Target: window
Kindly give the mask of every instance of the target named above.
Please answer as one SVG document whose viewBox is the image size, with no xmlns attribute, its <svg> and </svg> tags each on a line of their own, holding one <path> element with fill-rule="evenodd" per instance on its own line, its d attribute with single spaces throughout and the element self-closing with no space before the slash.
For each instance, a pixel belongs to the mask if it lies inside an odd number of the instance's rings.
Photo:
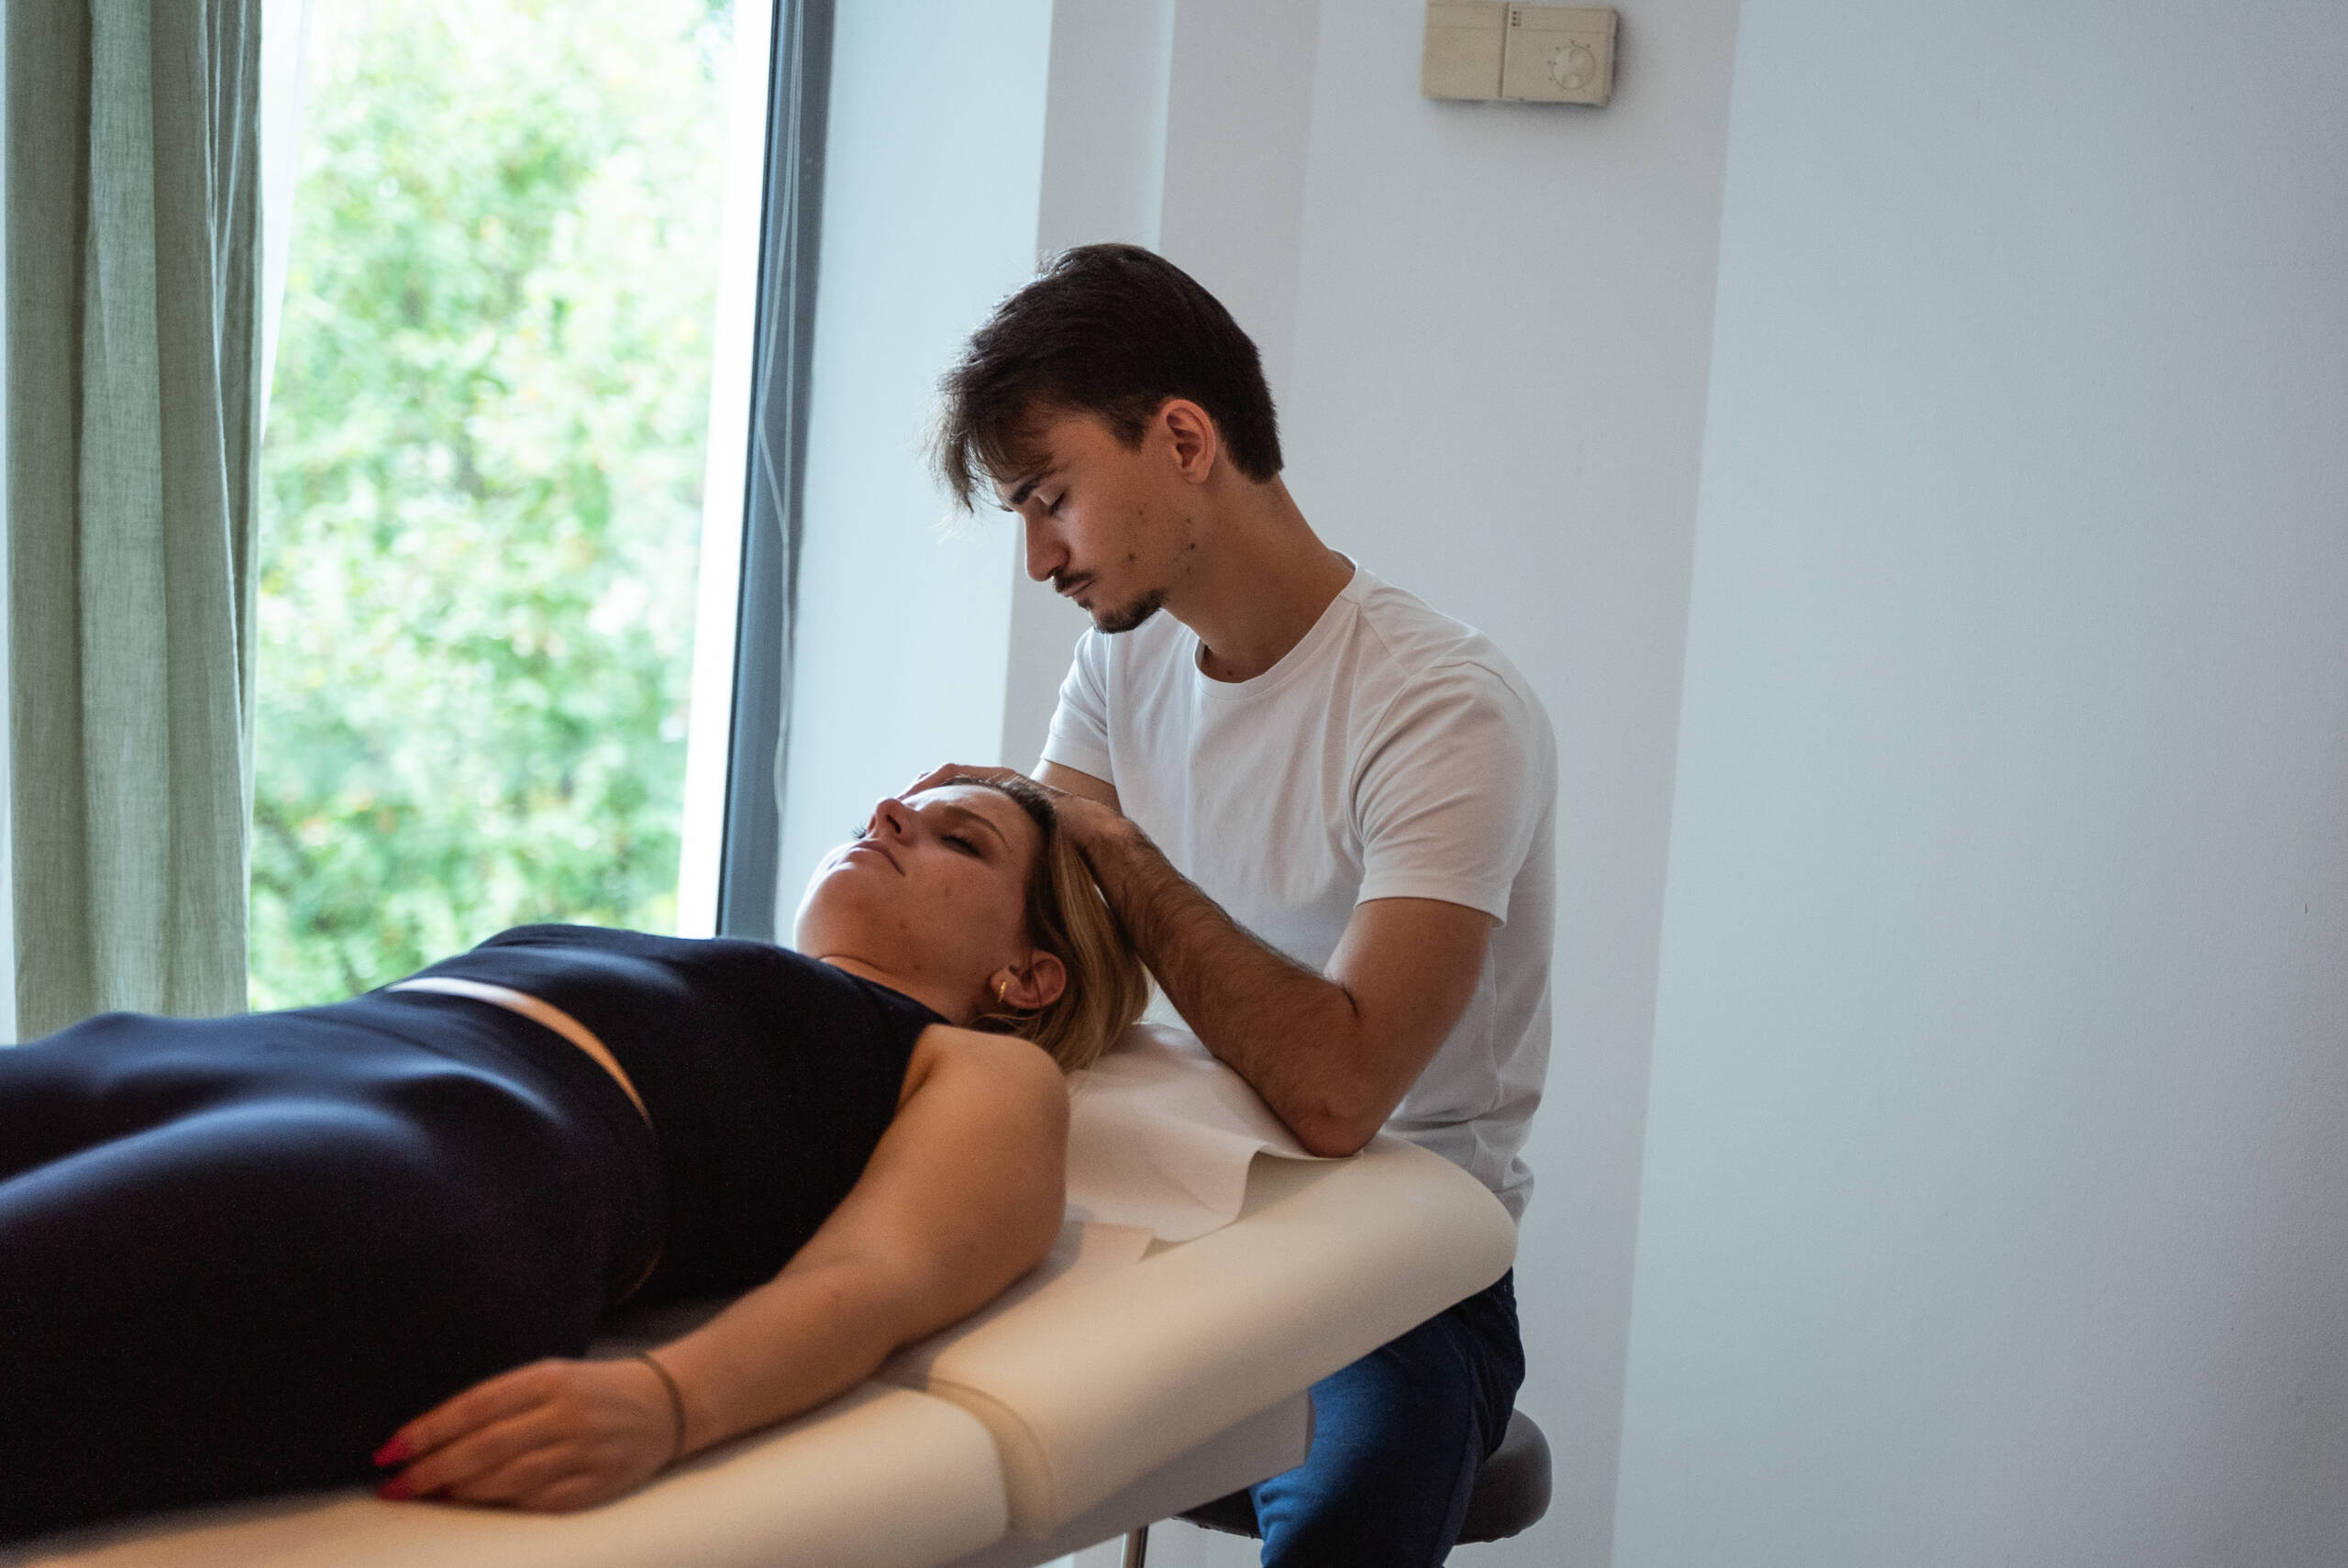
<svg viewBox="0 0 2348 1568">
<path fill-rule="evenodd" d="M 717 840 L 728 775 L 771 778 L 775 714 L 761 735 L 735 717 L 735 689 L 776 692 L 791 449 L 786 396 L 765 455 L 770 474 L 744 638 L 775 657 L 735 668 L 735 611 L 752 384 L 791 372 L 790 332 L 755 331 L 759 246 L 792 232 L 792 207 L 763 210 L 770 18 L 719 0 L 403 0 L 319 7 L 313 23 L 288 278 L 264 453 L 250 984 L 255 1006 L 303 1005 L 382 983 L 511 924 L 547 919 L 705 931 L 715 914 Z M 794 278 L 788 254 L 766 266 L 770 293 Z M 756 823 L 756 789 L 730 814 Z M 766 314 L 792 319 L 787 293 Z"/>
</svg>

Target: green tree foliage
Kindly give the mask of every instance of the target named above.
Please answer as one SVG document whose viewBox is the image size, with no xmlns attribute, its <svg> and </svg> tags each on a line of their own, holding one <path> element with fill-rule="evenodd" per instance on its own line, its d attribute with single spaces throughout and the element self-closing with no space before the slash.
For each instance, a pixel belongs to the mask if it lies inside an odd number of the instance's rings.
<svg viewBox="0 0 2348 1568">
<path fill-rule="evenodd" d="M 265 447 L 252 914 L 254 1005 L 300 1006 L 381 984 L 513 923 L 556 919 L 672 929 L 723 148 L 725 12 L 703 0 L 340 0 L 310 61 L 290 276 Z"/>
</svg>

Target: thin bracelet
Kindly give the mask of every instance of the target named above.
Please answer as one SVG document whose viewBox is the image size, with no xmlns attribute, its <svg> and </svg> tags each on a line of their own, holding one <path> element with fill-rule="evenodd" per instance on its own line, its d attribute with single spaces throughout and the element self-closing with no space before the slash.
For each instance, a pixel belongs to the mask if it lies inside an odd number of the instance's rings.
<svg viewBox="0 0 2348 1568">
<path fill-rule="evenodd" d="M 674 1419 L 675 1437 L 671 1453 L 663 1463 L 662 1470 L 673 1464 L 682 1456 L 685 1440 L 685 1410 L 681 1390 L 671 1375 L 648 1351 L 639 1351 L 633 1357 L 648 1365 L 659 1376 L 667 1393 Z"/>
</svg>

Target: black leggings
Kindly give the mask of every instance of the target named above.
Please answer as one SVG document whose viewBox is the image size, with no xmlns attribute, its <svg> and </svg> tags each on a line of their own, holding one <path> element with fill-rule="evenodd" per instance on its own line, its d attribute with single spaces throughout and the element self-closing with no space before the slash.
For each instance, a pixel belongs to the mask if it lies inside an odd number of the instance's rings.
<svg viewBox="0 0 2348 1568">
<path fill-rule="evenodd" d="M 465 999 L 378 993 L 332 1007 L 197 1021 L 107 1014 L 0 1055 L 0 1540 L 115 1514 L 344 1481 L 370 1474 L 369 1455 L 405 1421 L 480 1378 L 544 1355 L 581 1353 L 601 1313 L 647 1271 L 659 1242 L 660 1183 L 654 1139 L 619 1088 L 580 1051 L 525 1019 Z"/>
</svg>

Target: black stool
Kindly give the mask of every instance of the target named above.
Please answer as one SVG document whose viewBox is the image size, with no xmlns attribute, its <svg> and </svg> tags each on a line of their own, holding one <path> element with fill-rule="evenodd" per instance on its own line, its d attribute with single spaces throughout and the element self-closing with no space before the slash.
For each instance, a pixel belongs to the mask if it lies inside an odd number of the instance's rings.
<svg viewBox="0 0 2348 1568">
<path fill-rule="evenodd" d="M 1483 1463 L 1465 1515 L 1458 1543 L 1485 1542 L 1513 1537 L 1543 1518 L 1552 1496 L 1551 1452 L 1537 1424 L 1521 1411 L 1512 1411 L 1501 1443 Z M 1260 1538 L 1251 1496 L 1244 1489 L 1187 1511 L 1179 1517 L 1205 1529 L 1249 1538 Z M 1127 1535 L 1124 1568 L 1145 1568 L 1147 1527 Z"/>
</svg>

